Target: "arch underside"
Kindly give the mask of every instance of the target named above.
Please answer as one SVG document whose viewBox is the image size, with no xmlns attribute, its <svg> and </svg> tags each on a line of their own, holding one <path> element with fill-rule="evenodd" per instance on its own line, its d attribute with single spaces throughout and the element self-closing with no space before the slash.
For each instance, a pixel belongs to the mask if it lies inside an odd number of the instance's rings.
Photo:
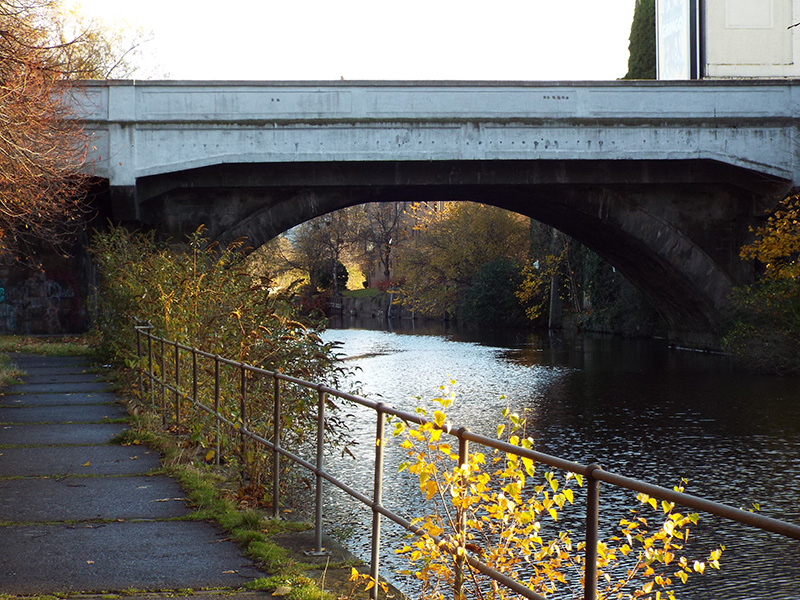
<svg viewBox="0 0 800 600">
<path fill-rule="evenodd" d="M 788 190 L 788 182 L 712 161 L 489 161 L 250 164 L 221 165 L 138 179 L 136 191 L 140 221 L 156 226 L 173 239 L 206 224 L 212 237 L 224 243 L 245 236 L 255 248 L 299 223 L 337 209 L 368 202 L 429 201 L 474 201 L 513 210 L 561 230 L 602 256 L 645 294 L 664 317 L 675 340 L 698 344 L 710 343 L 719 328 L 726 297 L 732 285 L 751 280 L 751 268 L 739 260 L 738 250 L 750 237 L 749 227 Z"/>
</svg>

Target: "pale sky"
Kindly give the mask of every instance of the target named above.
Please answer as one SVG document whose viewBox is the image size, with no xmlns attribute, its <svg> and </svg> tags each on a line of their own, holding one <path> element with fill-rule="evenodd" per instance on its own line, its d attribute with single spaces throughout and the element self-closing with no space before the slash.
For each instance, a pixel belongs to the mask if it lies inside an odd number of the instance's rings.
<svg viewBox="0 0 800 600">
<path fill-rule="evenodd" d="M 628 42 L 635 0 L 364 0 L 216 0 L 77 0 L 86 15 L 100 18 L 111 24 L 117 19 L 154 32 L 148 53 L 158 64 L 145 71 L 145 77 L 165 74 L 171 79 L 230 80 L 514 80 L 614 80 L 627 72 Z"/>
</svg>

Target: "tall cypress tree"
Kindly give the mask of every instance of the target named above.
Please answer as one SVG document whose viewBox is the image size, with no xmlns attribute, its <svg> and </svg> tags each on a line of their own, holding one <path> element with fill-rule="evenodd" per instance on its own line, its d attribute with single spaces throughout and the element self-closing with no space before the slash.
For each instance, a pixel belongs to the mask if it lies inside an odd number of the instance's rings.
<svg viewBox="0 0 800 600">
<path fill-rule="evenodd" d="M 629 53 L 628 72 L 623 79 L 656 79 L 656 38 L 655 15 L 655 0 L 637 0 L 635 8 L 629 41 Z"/>
</svg>

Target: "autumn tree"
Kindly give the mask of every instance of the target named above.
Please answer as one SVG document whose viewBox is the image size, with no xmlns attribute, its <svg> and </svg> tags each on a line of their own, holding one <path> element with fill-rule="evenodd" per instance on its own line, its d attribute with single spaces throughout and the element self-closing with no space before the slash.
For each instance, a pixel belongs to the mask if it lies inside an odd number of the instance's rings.
<svg viewBox="0 0 800 600">
<path fill-rule="evenodd" d="M 494 207 L 478 204 L 457 202 L 433 206 L 415 205 L 416 226 L 410 238 L 398 253 L 398 273 L 407 281 L 403 287 L 404 301 L 410 308 L 430 316 L 456 315 L 466 292 L 483 266 L 501 259 L 507 259 L 521 266 L 528 254 L 528 218 Z"/>
<path fill-rule="evenodd" d="M 392 280 L 393 251 L 407 235 L 407 231 L 410 226 L 410 219 L 407 213 L 407 203 L 371 203 L 363 206 L 365 220 L 362 226 L 361 241 L 363 245 L 363 268 L 366 273 L 371 273 L 373 265 L 378 265 L 384 281 Z"/>
<path fill-rule="evenodd" d="M 86 177 L 80 174 L 87 150 L 87 139 L 72 111 L 70 79 L 81 77 L 104 77 L 114 73 L 130 73 L 129 52 L 115 45 L 122 40 L 97 26 L 81 21 L 70 20 L 55 0 L 0 0 L 0 255 L 7 259 L 18 259 L 31 256 L 33 247 L 43 243 L 59 250 L 82 226 Z M 129 49 L 139 46 L 135 42 Z"/>
<path fill-rule="evenodd" d="M 86 140 L 79 125 L 71 117 L 67 94 L 61 84 L 64 78 L 60 69 L 59 48 L 51 45 L 38 20 L 49 4 L 32 0 L 3 0 L 0 4 L 0 255 L 17 258 L 27 253 L 34 242 L 46 241 L 55 247 L 74 232 L 80 223 L 84 178 L 78 174 L 86 153 Z"/>
<path fill-rule="evenodd" d="M 307 272 L 313 289 L 329 289 L 336 295 L 345 289 L 349 274 L 343 264 L 343 259 L 349 258 L 363 223 L 363 210 L 358 207 L 351 207 L 327 214 L 302 224 L 291 231 L 288 236 L 292 246 L 289 263 L 292 267 Z"/>
<path fill-rule="evenodd" d="M 48 42 L 56 51 L 57 68 L 66 79 L 123 79 L 133 77 L 140 69 L 143 50 L 154 35 L 142 28 L 135 28 L 125 23 L 116 23 L 110 25 L 98 19 L 89 17 L 75 7 L 68 9 L 59 3 L 53 2 L 45 17 L 48 34 Z"/>
<path fill-rule="evenodd" d="M 763 272 L 754 284 L 735 288 L 731 296 L 731 303 L 734 313 L 724 342 L 727 348 L 746 361 L 749 366 L 762 371 L 784 374 L 800 374 L 800 196 L 795 195 L 782 202 L 778 209 L 769 215 L 764 225 L 755 230 L 755 240 L 742 248 L 740 255 L 745 260 L 754 260 Z"/>
<path fill-rule="evenodd" d="M 247 262 L 248 268 L 253 275 L 269 282 L 270 287 L 278 289 L 287 289 L 306 278 L 306 274 L 302 271 L 294 261 L 294 255 L 292 245 L 287 235 L 282 234 L 255 249 L 248 255 Z"/>
</svg>

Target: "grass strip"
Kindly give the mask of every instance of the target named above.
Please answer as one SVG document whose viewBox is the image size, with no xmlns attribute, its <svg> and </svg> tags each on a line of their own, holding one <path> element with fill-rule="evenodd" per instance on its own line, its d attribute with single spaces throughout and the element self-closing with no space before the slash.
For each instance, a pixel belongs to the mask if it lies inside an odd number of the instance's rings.
<svg viewBox="0 0 800 600">
<path fill-rule="evenodd" d="M 14 352 L 21 353 L 39 354 L 53 356 L 88 356 L 92 354 L 91 337 L 87 335 L 65 336 L 27 336 L 5 335 L 0 337 L 0 353 L 10 353 Z"/>
</svg>

